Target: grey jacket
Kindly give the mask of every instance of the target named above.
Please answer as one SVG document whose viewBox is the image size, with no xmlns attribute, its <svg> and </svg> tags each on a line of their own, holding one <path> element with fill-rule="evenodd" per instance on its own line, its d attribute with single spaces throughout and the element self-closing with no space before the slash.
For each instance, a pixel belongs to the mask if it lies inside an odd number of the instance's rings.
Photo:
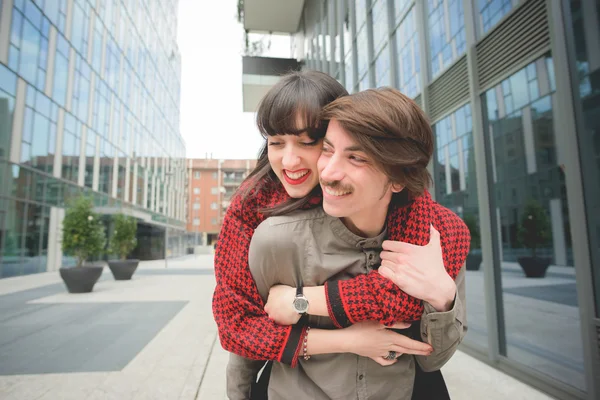
<svg viewBox="0 0 600 400">
<path fill-rule="evenodd" d="M 427 302 L 420 324 L 421 339 L 431 344 L 435 351 L 429 356 L 402 355 L 395 365 L 384 367 L 370 359 L 350 353 L 338 354 L 314 355 L 307 361 L 300 359 L 296 369 L 276 361 L 273 366 L 269 387 L 269 399 L 411 399 L 416 361 L 426 372 L 440 369 L 453 354 L 466 332 L 464 266 L 456 279 L 457 293 L 452 309 L 447 312 L 437 312 Z M 300 281 L 306 286 L 318 286 L 329 280 L 347 279 L 369 272 L 380 264 L 379 255 L 386 231 L 374 238 L 362 238 L 349 231 L 340 219 L 327 216 L 321 207 L 313 210 L 295 212 L 289 215 L 269 218 L 255 229 L 249 251 L 249 265 L 260 294 L 266 301 L 270 287 L 276 284 L 284 284 L 296 287 Z M 231 400 L 248 399 L 251 382 L 264 362 L 250 360 L 231 353 L 227 371 L 227 395 Z M 308 321 L 312 328 L 334 329 L 334 325 L 328 317 L 311 316 Z"/>
</svg>

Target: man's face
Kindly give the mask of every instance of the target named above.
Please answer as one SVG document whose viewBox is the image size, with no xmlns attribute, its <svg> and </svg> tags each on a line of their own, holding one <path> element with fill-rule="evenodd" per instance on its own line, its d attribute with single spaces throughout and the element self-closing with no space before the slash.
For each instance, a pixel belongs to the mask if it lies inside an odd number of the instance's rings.
<svg viewBox="0 0 600 400">
<path fill-rule="evenodd" d="M 318 162 L 318 169 L 320 177 L 320 183 L 323 190 L 323 206 L 326 213 L 334 217 L 343 218 L 348 222 L 359 230 L 365 232 L 375 224 L 381 225 L 381 214 L 385 218 L 393 192 L 398 191 L 385 174 L 375 166 L 373 162 L 336 120 L 331 120 L 324 140 L 322 152 Z M 379 225 L 379 230 L 384 227 Z"/>
</svg>

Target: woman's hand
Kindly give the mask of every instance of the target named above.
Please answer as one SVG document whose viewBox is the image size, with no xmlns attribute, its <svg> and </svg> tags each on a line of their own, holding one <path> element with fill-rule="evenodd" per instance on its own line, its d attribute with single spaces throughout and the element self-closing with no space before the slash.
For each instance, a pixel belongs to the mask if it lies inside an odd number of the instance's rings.
<svg viewBox="0 0 600 400">
<path fill-rule="evenodd" d="M 270 319 L 281 325 L 293 325 L 297 323 L 301 316 L 294 310 L 293 303 L 296 293 L 296 289 L 286 285 L 275 285 L 270 288 L 268 298 L 264 308 Z"/>
<path fill-rule="evenodd" d="M 456 292 L 456 285 L 445 269 L 443 259 L 439 232 L 431 225 L 430 230 L 430 242 L 424 246 L 419 246 L 401 242 L 391 241 L 384 241 L 381 256 L 382 261 L 378 273 L 394 282 L 403 292 L 414 297 L 428 302 L 438 311 L 447 311 L 451 308 Z"/>
<path fill-rule="evenodd" d="M 365 321 L 340 330 L 344 333 L 347 352 L 370 358 L 383 366 L 393 365 L 402 354 L 423 355 L 430 355 L 433 349 L 430 345 L 410 338 L 404 335 L 397 333 L 385 328 L 404 329 L 410 327 L 410 323 L 399 322 L 390 327 L 386 327 L 375 321 Z M 391 360 L 385 359 L 391 350 L 396 353 L 396 358 Z"/>
</svg>

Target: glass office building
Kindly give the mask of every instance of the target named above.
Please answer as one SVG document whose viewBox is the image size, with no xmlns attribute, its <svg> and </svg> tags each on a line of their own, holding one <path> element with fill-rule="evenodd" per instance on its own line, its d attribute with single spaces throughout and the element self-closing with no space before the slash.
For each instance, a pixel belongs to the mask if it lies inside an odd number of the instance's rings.
<svg viewBox="0 0 600 400">
<path fill-rule="evenodd" d="M 180 57 L 176 44 L 176 21 L 177 1 L 101 0 L 0 0 L 0 277 L 4 277 L 54 270 L 73 261 L 63 255 L 60 246 L 60 228 L 66 200 L 81 193 L 93 197 L 97 210 L 106 216 L 119 212 L 135 216 L 139 220 L 137 259 L 154 259 L 181 253 L 186 217 L 185 146 L 179 131 L 180 85 Z"/>
<path fill-rule="evenodd" d="M 435 183 L 432 193 L 436 199 L 468 221 L 474 235 L 467 274 L 468 331 L 463 348 L 470 353 L 559 398 L 600 398 L 600 107 L 600 2 L 592 0 L 328 0 L 305 2 L 298 31 L 293 36 L 293 51 L 307 68 L 321 70 L 337 78 L 351 92 L 382 86 L 394 86 L 413 98 L 429 115 L 437 142 L 431 169 Z M 551 263 L 543 277 L 526 277 L 526 260 L 533 258 Z"/>
</svg>

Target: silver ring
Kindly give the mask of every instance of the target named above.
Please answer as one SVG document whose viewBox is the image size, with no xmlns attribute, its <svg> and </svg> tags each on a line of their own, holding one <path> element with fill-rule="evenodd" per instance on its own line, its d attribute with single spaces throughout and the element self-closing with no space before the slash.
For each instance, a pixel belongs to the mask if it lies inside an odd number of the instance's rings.
<svg viewBox="0 0 600 400">
<path fill-rule="evenodd" d="M 383 357 L 385 359 L 389 361 L 396 359 L 397 353 L 394 351 L 389 351 L 387 355 Z"/>
</svg>

